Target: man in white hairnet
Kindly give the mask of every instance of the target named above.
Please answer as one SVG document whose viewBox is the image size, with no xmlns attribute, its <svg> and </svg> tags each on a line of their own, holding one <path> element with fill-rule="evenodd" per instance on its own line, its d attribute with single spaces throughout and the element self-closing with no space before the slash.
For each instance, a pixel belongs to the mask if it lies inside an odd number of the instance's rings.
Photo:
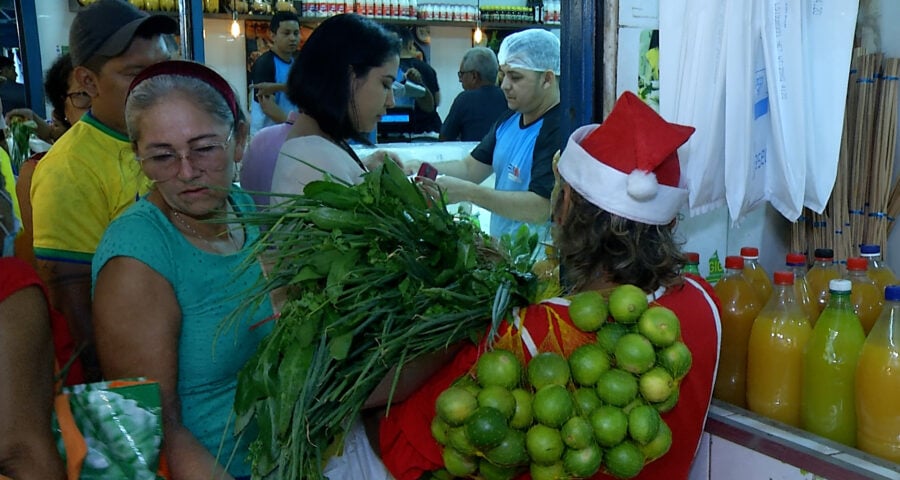
<svg viewBox="0 0 900 480">
<path fill-rule="evenodd" d="M 448 204 L 466 200 L 491 211 L 490 234 L 495 237 L 516 231 L 523 222 L 543 236 L 549 224 L 551 191 L 553 187 L 552 157 L 561 146 L 560 127 L 561 112 L 559 107 L 560 41 L 553 33 L 539 29 L 529 29 L 506 37 L 501 44 L 498 57 L 502 79 L 501 87 L 510 110 L 500 117 L 476 148 L 462 160 L 439 163 L 435 165 L 441 175 L 434 181 L 444 192 Z M 408 173 L 416 173 L 422 161 L 409 161 L 404 163 Z M 494 188 L 479 185 L 492 174 L 496 174 Z"/>
</svg>

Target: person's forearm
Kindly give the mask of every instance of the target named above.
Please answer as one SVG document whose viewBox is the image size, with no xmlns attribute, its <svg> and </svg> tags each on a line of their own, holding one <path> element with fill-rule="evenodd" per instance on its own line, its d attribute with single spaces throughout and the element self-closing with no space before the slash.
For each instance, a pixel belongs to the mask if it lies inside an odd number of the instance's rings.
<svg viewBox="0 0 900 480">
<path fill-rule="evenodd" d="M 49 424 L 45 439 L 33 439 L 25 438 L 20 430 L 9 434 L 9 438 L 15 440 L 14 442 L 0 447 L 0 474 L 16 480 L 62 480 L 66 478 L 65 467 L 51 438 Z M 14 452 L 15 456 L 5 458 L 4 452 Z"/>
<path fill-rule="evenodd" d="M 192 433 L 179 423 L 165 422 L 164 429 L 165 433 L 164 446 L 168 466 L 173 478 L 180 480 L 234 480 L 210 452 L 196 439 Z M 224 456 L 223 460 L 227 460 L 233 452 L 223 452 Z"/>
<path fill-rule="evenodd" d="M 79 358 L 85 373 L 86 382 L 100 381 L 102 377 L 94 343 L 91 301 L 91 281 L 89 265 L 69 264 L 64 262 L 38 261 L 39 272 L 48 289 L 51 305 L 65 317 L 76 348 L 82 348 Z"/>
<path fill-rule="evenodd" d="M 480 181 L 475 177 L 473 172 L 470 171 L 465 161 L 461 160 L 451 161 L 434 163 L 433 166 L 437 169 L 440 174 L 447 175 L 472 182 Z"/>
<path fill-rule="evenodd" d="M 464 196 L 471 202 L 494 213 L 513 220 L 536 224 L 548 221 L 550 217 L 550 204 L 549 200 L 529 191 L 502 191 L 489 187 L 477 185 L 472 185 Z"/>
</svg>

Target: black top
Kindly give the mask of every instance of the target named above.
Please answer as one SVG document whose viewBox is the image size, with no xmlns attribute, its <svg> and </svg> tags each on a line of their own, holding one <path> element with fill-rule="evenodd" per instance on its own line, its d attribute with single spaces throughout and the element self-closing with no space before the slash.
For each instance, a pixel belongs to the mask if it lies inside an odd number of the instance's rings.
<svg viewBox="0 0 900 480">
<path fill-rule="evenodd" d="M 410 133 L 441 132 L 441 120 L 436 109 L 429 113 L 424 112 L 416 105 L 414 105 L 411 117 Z M 433 95 L 439 93 L 439 87 L 436 72 L 430 65 L 416 58 L 402 58 L 400 61 L 400 67 L 404 72 L 410 68 L 414 68 L 421 73 L 424 85 Z M 389 113 L 396 110 L 390 109 Z"/>
<path fill-rule="evenodd" d="M 496 120 L 508 109 L 505 96 L 500 88 L 494 85 L 490 85 L 471 90 L 467 90 L 460 93 L 455 99 L 441 129 L 441 138 L 445 140 L 478 141 L 482 140 Z"/>
</svg>

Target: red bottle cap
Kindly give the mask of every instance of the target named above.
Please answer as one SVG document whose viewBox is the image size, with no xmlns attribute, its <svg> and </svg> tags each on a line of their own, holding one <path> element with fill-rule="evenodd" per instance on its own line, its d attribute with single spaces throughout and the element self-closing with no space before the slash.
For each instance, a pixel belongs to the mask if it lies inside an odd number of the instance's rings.
<svg viewBox="0 0 900 480">
<path fill-rule="evenodd" d="M 806 255 L 799 253 L 789 253 L 786 257 L 786 264 L 792 266 L 797 266 L 806 265 Z"/>
<path fill-rule="evenodd" d="M 725 260 L 725 269 L 737 269 L 742 270 L 744 267 L 744 261 L 743 257 L 739 256 L 727 256 Z"/>
<path fill-rule="evenodd" d="M 740 256 L 747 258 L 758 258 L 759 254 L 758 248 L 754 247 L 742 247 L 740 251 Z"/>
<path fill-rule="evenodd" d="M 852 257 L 847 259 L 847 271 L 866 271 L 868 266 L 868 261 L 866 258 L 858 257 Z"/>
<path fill-rule="evenodd" d="M 774 285 L 794 285 L 794 276 L 793 272 L 783 271 L 776 271 L 774 274 Z"/>
<path fill-rule="evenodd" d="M 699 263 L 699 253 L 695 252 L 685 252 L 684 254 L 686 258 L 688 263 Z"/>
</svg>

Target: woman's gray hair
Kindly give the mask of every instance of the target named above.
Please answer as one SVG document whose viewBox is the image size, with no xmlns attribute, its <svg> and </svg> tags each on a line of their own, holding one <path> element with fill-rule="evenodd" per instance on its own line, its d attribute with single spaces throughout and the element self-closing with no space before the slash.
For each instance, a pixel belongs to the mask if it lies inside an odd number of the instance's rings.
<svg viewBox="0 0 900 480">
<path fill-rule="evenodd" d="M 466 52 L 462 61 L 465 70 L 469 70 L 477 72 L 482 80 L 491 83 L 495 83 L 498 73 L 499 66 L 497 58 L 493 50 L 486 47 L 473 47 Z"/>
<path fill-rule="evenodd" d="M 178 92 L 193 100 L 198 107 L 220 121 L 224 125 L 228 125 L 230 131 L 234 131 L 236 124 L 242 121 L 246 118 L 242 108 L 238 106 L 238 117 L 236 120 L 223 95 L 207 83 L 197 78 L 174 74 L 166 74 L 152 77 L 139 83 L 130 93 L 126 102 L 125 113 L 126 124 L 129 136 L 132 141 L 137 141 L 141 133 L 138 129 L 139 119 L 143 112 L 159 103 L 164 101 L 172 92 Z"/>
</svg>

